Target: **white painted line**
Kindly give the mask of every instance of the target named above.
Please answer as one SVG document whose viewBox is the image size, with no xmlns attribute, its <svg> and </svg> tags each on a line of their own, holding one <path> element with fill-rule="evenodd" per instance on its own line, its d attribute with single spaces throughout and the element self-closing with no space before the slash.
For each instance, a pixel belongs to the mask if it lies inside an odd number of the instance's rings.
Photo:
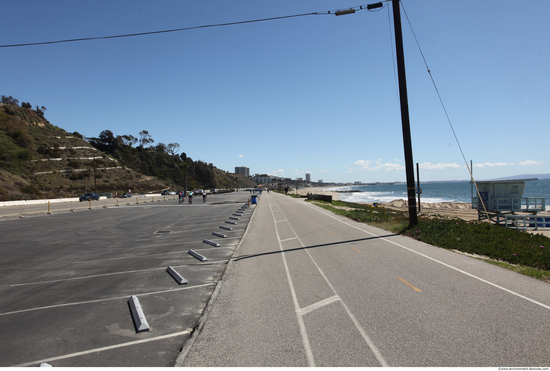
<svg viewBox="0 0 550 371">
<path fill-rule="evenodd" d="M 201 261 L 207 261 L 207 258 L 196 252 L 192 250 L 189 250 L 188 253 L 189 254 Z"/>
<path fill-rule="evenodd" d="M 313 353 L 303 318 L 303 316 L 299 314 L 299 305 L 297 297 L 293 283 L 286 259 L 286 255 L 282 246 L 276 222 L 274 223 L 275 230 L 285 269 L 286 275 L 295 309 L 297 319 L 307 361 L 309 367 L 315 367 L 315 363 Z M 273 219 L 275 222 L 275 217 L 271 208 L 271 204 L 269 201 L 268 203 L 272 212 Z"/>
<path fill-rule="evenodd" d="M 282 240 L 280 241 L 283 242 L 284 242 L 297 239 L 297 237 L 291 237 L 293 238 L 289 238 Z"/>
<path fill-rule="evenodd" d="M 385 367 L 389 366 L 379 350 L 367 333 L 343 300 L 339 300 L 343 307 L 368 346 L 371 350 L 379 362 L 381 366 Z M 339 296 L 334 287 L 330 282 L 327 277 L 313 258 L 308 250 L 309 249 L 304 249 L 312 262 L 316 267 L 318 271 L 322 276 L 327 284 L 329 286 L 336 296 Z M 300 239 L 295 231 L 289 221 L 287 224 L 300 243 L 303 248 L 306 246 Z M 282 211 L 279 207 L 284 218 L 286 219 L 286 217 Z M 282 246 L 280 242 L 279 244 L 282 251 Z M 302 317 L 299 315 L 300 319 Z M 277 234 L 278 237 L 278 231 Z"/>
<path fill-rule="evenodd" d="M 95 275 L 67 278 L 55 280 L 43 281 L 26 283 L 14 284 L 8 286 L 10 287 L 14 287 L 31 285 L 44 284 L 52 283 L 57 282 L 61 282 L 74 280 L 94 278 L 107 276 L 123 274 L 132 273 L 138 273 L 150 271 L 159 270 L 163 268 L 152 268 L 150 269 L 137 270 L 118 272 L 101 274 Z"/>
<path fill-rule="evenodd" d="M 57 361 L 58 360 L 66 359 L 94 353 L 130 346 L 165 339 L 185 335 L 191 334 L 191 329 L 187 330 L 151 338 L 118 344 L 105 347 L 97 348 L 79 352 L 49 358 L 25 363 L 12 366 L 10 367 L 26 367 L 41 363 Z"/>
<path fill-rule="evenodd" d="M 101 277 L 114 275 L 127 274 L 138 273 L 165 269 L 163 268 L 152 268 L 148 269 L 138 270 L 125 271 L 109 273 L 95 275 L 67 278 L 55 280 L 45 281 L 32 282 L 16 284 L 8 285 L 4 287 L 13 287 L 33 285 L 47 284 L 51 283 L 69 281 L 75 280 L 86 279 Z M 226 262 L 225 261 L 210 261 L 209 264 L 219 263 Z M 183 264 L 174 267 L 183 267 L 195 264 Z M 229 240 L 234 239 L 233 237 Z"/>
<path fill-rule="evenodd" d="M 72 263 L 75 264 L 81 264 L 91 262 L 109 261 L 114 260 L 134 259 L 135 258 L 146 258 L 154 256 L 163 255 L 176 254 L 180 254 L 184 252 L 180 251 L 175 251 L 173 252 L 159 253 L 151 254 L 147 254 L 137 255 L 125 257 L 109 258 L 93 260 L 76 261 Z"/>
<path fill-rule="evenodd" d="M 188 281 L 183 278 L 173 267 L 169 266 L 166 270 L 179 285 L 186 284 L 188 284 Z"/>
<path fill-rule="evenodd" d="M 300 315 L 304 315 L 322 307 L 328 305 L 337 301 L 341 301 L 340 297 L 336 295 L 331 297 L 303 308 L 299 309 L 298 312 Z"/>
<path fill-rule="evenodd" d="M 455 267 L 424 254 L 402 245 L 385 238 L 364 230 L 360 228 L 337 218 L 320 210 L 309 204 L 305 204 L 308 206 L 315 209 L 319 212 L 328 216 L 340 222 L 370 235 L 378 238 L 409 251 L 437 263 L 456 271 L 475 279 L 490 285 L 494 287 L 526 300 L 540 306 L 546 309 L 550 309 L 550 306 L 527 297 L 508 289 L 496 284 Z"/>
<path fill-rule="evenodd" d="M 117 297 L 98 299 L 91 300 L 87 301 L 67 303 L 53 305 L 41 307 L 32 308 L 20 310 L 10 312 L 0 313 L 0 316 L 16 314 L 41 310 L 50 309 L 68 306 L 81 305 L 108 301 L 115 300 L 119 300 L 126 299 L 128 295 L 121 297 Z M 150 292 L 139 294 L 136 296 L 143 296 L 160 294 L 183 290 L 187 290 L 197 288 L 213 285 L 215 285 L 215 281 L 214 283 L 210 283 L 173 289 L 160 291 Z M 220 261 L 220 263 L 224 263 L 227 261 Z M 208 263 L 212 264 L 213 262 Z"/>
<path fill-rule="evenodd" d="M 131 313 L 135 328 L 137 333 L 149 331 L 149 326 L 145 316 L 138 299 L 136 296 L 132 295 L 128 301 L 130 307 Z"/>
</svg>

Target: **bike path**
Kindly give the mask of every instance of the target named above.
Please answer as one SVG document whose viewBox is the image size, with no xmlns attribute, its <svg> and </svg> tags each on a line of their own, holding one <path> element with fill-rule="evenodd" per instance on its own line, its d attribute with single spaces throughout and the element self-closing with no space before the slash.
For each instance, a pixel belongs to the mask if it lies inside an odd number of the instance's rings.
<svg viewBox="0 0 550 371">
<path fill-rule="evenodd" d="M 260 198 L 250 225 L 215 292 L 197 329 L 177 360 L 176 366 L 226 367 L 381 366 L 405 367 L 466 366 L 541 366 L 549 363 L 548 355 L 550 330 L 546 324 L 550 318 L 550 286 L 546 284 L 467 257 L 335 215 L 303 201 L 272 193 L 264 193 Z"/>
</svg>

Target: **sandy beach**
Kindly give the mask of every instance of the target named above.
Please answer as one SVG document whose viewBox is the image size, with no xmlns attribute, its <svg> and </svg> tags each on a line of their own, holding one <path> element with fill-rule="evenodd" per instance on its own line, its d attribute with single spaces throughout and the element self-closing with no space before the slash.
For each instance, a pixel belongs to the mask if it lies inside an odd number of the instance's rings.
<svg viewBox="0 0 550 371">
<path fill-rule="evenodd" d="M 436 214 L 444 216 L 454 217 L 469 221 L 478 219 L 478 212 L 476 209 L 472 209 L 471 204 L 467 203 L 444 202 L 436 203 L 420 203 L 420 213 L 425 215 Z M 309 188 L 299 189 L 297 194 L 304 195 L 310 193 L 328 195 L 332 195 L 333 200 L 340 200 L 341 192 L 326 191 L 325 188 L 311 187 Z M 398 199 L 390 202 L 382 202 L 378 204 L 391 209 L 402 211 L 408 211 L 407 201 L 402 199 Z M 537 231 L 529 231 L 535 233 L 541 233 L 550 238 L 550 230 L 539 230 Z M 540 215 L 550 215 L 548 210 L 539 214 Z"/>
</svg>

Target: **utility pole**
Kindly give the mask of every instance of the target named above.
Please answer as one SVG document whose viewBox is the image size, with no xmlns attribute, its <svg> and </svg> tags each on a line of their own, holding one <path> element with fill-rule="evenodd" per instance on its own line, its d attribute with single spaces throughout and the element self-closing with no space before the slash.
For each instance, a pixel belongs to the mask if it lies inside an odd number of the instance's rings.
<svg viewBox="0 0 550 371">
<path fill-rule="evenodd" d="M 404 56 L 402 34 L 400 11 L 400 0 L 392 0 L 396 46 L 396 53 L 398 74 L 400 102 L 402 123 L 405 161 L 409 215 L 409 224 L 414 225 L 418 224 L 418 220 L 415 194 L 414 165 L 412 151 L 412 146 L 408 105 Z"/>
</svg>

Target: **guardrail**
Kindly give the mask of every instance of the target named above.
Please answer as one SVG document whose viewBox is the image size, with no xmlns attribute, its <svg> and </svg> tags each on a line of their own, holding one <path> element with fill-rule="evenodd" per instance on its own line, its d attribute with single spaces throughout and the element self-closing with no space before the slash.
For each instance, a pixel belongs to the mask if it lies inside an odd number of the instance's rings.
<svg viewBox="0 0 550 371">
<path fill-rule="evenodd" d="M 51 199 L 22 200 L 12 201 L 0 201 L 0 207 L 7 206 L 16 206 L 23 205 L 42 204 L 55 203 L 74 202 L 78 202 L 80 197 L 75 197 L 71 198 Z M 162 196 L 159 194 L 142 194 L 138 195 L 133 195 L 133 197 L 153 197 Z M 100 195 L 100 200 L 108 199 L 109 198 Z"/>
<path fill-rule="evenodd" d="M 545 206 L 545 202 L 546 198 L 542 197 L 527 197 L 523 198 L 492 198 L 492 207 L 487 206 L 487 211 L 496 212 L 510 211 L 529 212 L 537 212 L 546 210 Z M 478 197 L 472 197 L 472 208 L 474 209 L 483 210 L 483 208 L 478 206 Z"/>
<path fill-rule="evenodd" d="M 503 217 L 504 221 L 504 225 L 509 228 L 522 229 L 538 229 L 543 228 L 545 229 L 550 228 L 550 216 L 538 216 L 516 215 L 505 215 L 503 216 L 497 216 L 497 224 L 499 224 Z"/>
</svg>

